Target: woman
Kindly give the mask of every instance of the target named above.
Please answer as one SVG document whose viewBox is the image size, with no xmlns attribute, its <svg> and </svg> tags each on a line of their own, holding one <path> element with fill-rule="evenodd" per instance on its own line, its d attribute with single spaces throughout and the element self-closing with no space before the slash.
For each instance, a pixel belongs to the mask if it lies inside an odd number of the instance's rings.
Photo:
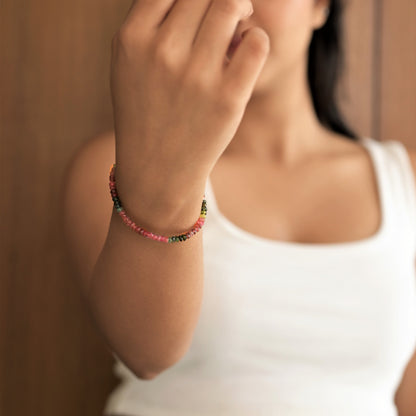
<svg viewBox="0 0 416 416">
<path fill-rule="evenodd" d="M 372 138 L 358 137 L 344 122 L 337 108 L 335 89 L 341 67 L 341 23 L 342 5 L 340 0 L 192 0 L 136 0 L 113 40 L 111 81 L 115 131 L 88 143 L 74 158 L 67 178 L 65 226 L 69 244 L 79 269 L 80 283 L 93 316 L 117 361 L 115 371 L 124 380 L 106 402 L 105 414 L 134 416 L 175 415 L 394 416 L 416 413 L 415 388 L 416 304 L 414 261 L 416 249 L 416 195 L 412 164 L 416 159 L 398 140 L 379 142 Z M 208 211 L 203 229 L 172 245 L 142 237 L 124 225 L 109 196 L 107 169 L 115 162 L 113 177 L 123 210 L 138 226 L 165 237 L 189 231 L 198 217 L 205 194 Z M 81 220 L 78 214 L 79 204 L 89 204 Z"/>
</svg>

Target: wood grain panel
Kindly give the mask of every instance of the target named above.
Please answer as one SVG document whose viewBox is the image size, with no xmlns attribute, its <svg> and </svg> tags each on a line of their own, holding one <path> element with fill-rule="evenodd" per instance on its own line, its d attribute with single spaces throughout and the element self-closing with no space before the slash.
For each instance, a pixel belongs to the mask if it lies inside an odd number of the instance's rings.
<svg viewBox="0 0 416 416">
<path fill-rule="evenodd" d="M 381 72 L 380 99 L 380 109 L 379 120 L 382 139 L 397 139 L 416 148 L 416 24 L 416 2 L 412 0 L 385 0 L 382 4 L 381 23 L 382 31 L 380 65 Z"/>
<path fill-rule="evenodd" d="M 373 102 L 376 91 L 376 86 L 374 82 L 374 75 L 376 72 L 374 60 L 375 26 L 375 4 L 376 0 L 360 1 L 362 0 L 345 0 L 345 7 L 346 16 L 345 27 L 345 72 L 340 84 L 339 93 L 341 108 L 346 116 L 347 121 L 358 134 L 366 136 L 375 136 Z"/>
<path fill-rule="evenodd" d="M 103 400 L 117 381 L 111 373 L 111 357 L 94 327 L 82 303 L 64 252 L 57 207 L 63 170 L 75 148 L 88 138 L 112 125 L 108 80 L 111 37 L 123 17 L 129 2 L 102 0 L 60 2 L 49 0 L 6 0 L 1 2 L 0 46 L 1 134 L 1 164 L 3 201 L 1 205 L 1 283 L 0 350 L 1 356 L 0 415 L 101 415 Z"/>
</svg>

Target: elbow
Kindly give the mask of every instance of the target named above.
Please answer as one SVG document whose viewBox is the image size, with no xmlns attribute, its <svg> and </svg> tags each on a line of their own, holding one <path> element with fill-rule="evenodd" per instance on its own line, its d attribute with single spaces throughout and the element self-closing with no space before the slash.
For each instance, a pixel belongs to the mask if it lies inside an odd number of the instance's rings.
<svg viewBox="0 0 416 416">
<path fill-rule="evenodd" d="M 146 380 L 151 380 L 155 378 L 155 377 L 171 367 L 173 364 L 169 365 L 165 365 L 156 367 L 155 366 L 143 368 L 143 367 L 137 370 L 133 370 L 133 372 L 139 379 Z"/>
<path fill-rule="evenodd" d="M 160 371 L 156 372 L 141 372 L 135 375 L 139 378 L 143 380 L 150 380 L 154 379 L 157 375 L 161 373 L 163 371 Z"/>
<path fill-rule="evenodd" d="M 110 350 L 115 359 L 119 361 L 127 370 L 129 372 L 136 377 L 143 380 L 152 380 L 157 376 L 175 365 L 184 357 L 190 348 L 192 338 L 174 351 L 170 348 L 163 348 L 156 352 L 154 347 L 152 354 L 146 353 L 138 353 L 138 349 L 130 350 L 130 352 L 127 356 L 118 352 L 116 353 L 114 348 L 110 346 Z M 171 346 L 172 346 L 172 343 L 167 343 Z M 133 354 L 132 351 L 136 351 Z"/>
<path fill-rule="evenodd" d="M 185 353 L 182 352 L 173 357 L 169 360 L 164 360 L 152 365 L 141 366 L 136 369 L 132 369 L 133 373 L 139 378 L 143 380 L 152 380 L 158 375 L 162 373 L 172 367 L 181 360 Z"/>
</svg>

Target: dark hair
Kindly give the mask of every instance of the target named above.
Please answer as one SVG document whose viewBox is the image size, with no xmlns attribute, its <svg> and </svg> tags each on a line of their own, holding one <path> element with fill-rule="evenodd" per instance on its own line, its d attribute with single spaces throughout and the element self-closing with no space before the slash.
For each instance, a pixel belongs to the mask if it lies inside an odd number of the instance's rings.
<svg viewBox="0 0 416 416">
<path fill-rule="evenodd" d="M 309 48 L 308 75 L 308 79 L 317 116 L 321 123 L 332 130 L 348 137 L 353 140 L 357 140 L 358 136 L 347 124 L 343 118 L 338 107 L 336 96 L 337 83 L 344 67 L 343 22 L 343 11 L 345 6 L 343 0 L 331 0 L 329 12 L 326 23 L 320 28 L 315 30 L 312 37 Z"/>
</svg>

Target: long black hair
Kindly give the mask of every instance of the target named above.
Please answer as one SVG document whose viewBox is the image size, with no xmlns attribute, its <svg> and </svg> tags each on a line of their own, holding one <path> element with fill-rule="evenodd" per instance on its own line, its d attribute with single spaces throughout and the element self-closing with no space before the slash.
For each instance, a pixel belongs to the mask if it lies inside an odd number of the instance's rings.
<svg viewBox="0 0 416 416">
<path fill-rule="evenodd" d="M 337 83 L 340 77 L 343 73 L 345 57 L 344 58 L 343 25 L 343 13 L 345 5 L 343 0 L 331 0 L 328 17 L 324 25 L 314 31 L 309 48 L 308 73 L 308 79 L 315 109 L 318 118 L 322 124 L 335 132 L 342 134 L 353 140 L 358 140 L 358 135 L 348 126 L 341 113 L 338 106 L 336 94 Z"/>
</svg>

